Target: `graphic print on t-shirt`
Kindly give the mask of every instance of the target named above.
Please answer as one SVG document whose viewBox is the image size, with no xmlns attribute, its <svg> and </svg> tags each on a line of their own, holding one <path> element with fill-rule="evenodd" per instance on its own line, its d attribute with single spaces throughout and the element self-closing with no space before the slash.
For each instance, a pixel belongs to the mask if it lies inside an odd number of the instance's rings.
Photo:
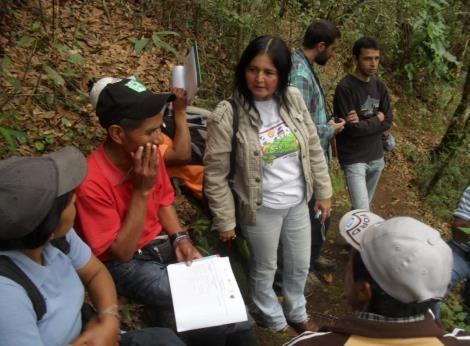
<svg viewBox="0 0 470 346">
<path fill-rule="evenodd" d="M 365 118 L 369 118 L 376 115 L 378 111 L 379 107 L 380 101 L 379 99 L 371 98 L 371 97 L 369 94 L 365 102 L 361 105 L 360 114 Z"/>
<path fill-rule="evenodd" d="M 285 124 L 282 120 L 274 124 L 271 127 L 260 132 L 259 136 L 263 154 L 263 162 L 268 165 L 272 163 L 275 159 L 294 154 L 295 156 L 299 149 L 299 142 L 295 136 Z"/>
</svg>

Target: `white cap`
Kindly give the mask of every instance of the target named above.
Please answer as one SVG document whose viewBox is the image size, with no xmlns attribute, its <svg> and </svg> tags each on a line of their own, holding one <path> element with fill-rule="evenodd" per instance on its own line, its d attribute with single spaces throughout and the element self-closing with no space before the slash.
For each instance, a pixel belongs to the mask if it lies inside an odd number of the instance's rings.
<svg viewBox="0 0 470 346">
<path fill-rule="evenodd" d="M 376 214 L 363 210 L 354 210 L 347 213 L 341 218 L 339 226 L 341 234 L 349 244 L 359 251 L 364 264 L 371 276 L 384 291 L 394 298 L 404 303 L 421 302 L 433 299 L 441 299 L 445 294 L 450 281 L 453 262 L 452 252 L 448 245 L 443 241 L 439 232 L 427 225 L 411 217 L 394 217 L 386 221 Z"/>
<path fill-rule="evenodd" d="M 111 77 L 105 77 L 98 80 L 98 81 L 94 83 L 92 88 L 90 91 L 90 102 L 92 105 L 94 109 L 96 109 L 98 101 L 100 95 L 102 90 L 109 84 L 117 83 L 118 82 L 122 80 L 123 79 Z"/>
</svg>

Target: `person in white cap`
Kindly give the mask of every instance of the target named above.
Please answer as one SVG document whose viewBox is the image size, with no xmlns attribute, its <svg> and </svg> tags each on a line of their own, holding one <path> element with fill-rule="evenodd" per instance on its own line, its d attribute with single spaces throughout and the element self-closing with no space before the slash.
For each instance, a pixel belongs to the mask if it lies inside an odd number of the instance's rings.
<svg viewBox="0 0 470 346">
<path fill-rule="evenodd" d="M 445 295 L 451 277 L 452 263 L 452 251 L 442 238 L 437 230 L 411 217 L 396 217 L 386 220 L 368 211 L 362 210 L 353 210 L 344 215 L 340 221 L 340 233 L 352 247 L 345 275 L 344 294 L 353 311 L 352 316 L 340 318 L 329 328 L 316 333 L 304 333 L 290 341 L 285 345 L 355 345 L 408 345 L 419 346 L 442 345 L 470 345 L 470 337 L 459 335 L 460 331 L 448 333 L 429 308 Z"/>
</svg>

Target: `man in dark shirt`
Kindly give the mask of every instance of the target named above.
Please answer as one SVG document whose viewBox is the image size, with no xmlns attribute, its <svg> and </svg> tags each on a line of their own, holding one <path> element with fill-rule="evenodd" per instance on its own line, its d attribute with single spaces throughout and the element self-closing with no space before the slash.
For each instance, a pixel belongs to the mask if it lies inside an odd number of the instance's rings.
<svg viewBox="0 0 470 346">
<path fill-rule="evenodd" d="M 334 100 L 334 115 L 343 118 L 347 121 L 344 131 L 337 135 L 337 145 L 340 164 L 345 173 L 350 196 L 353 209 L 362 209 L 369 210 L 372 199 L 384 165 L 384 158 L 382 140 L 382 134 L 390 128 L 393 117 L 389 97 L 384 83 L 375 76 L 378 69 L 380 54 L 379 46 L 373 38 L 363 37 L 353 45 L 353 59 L 356 67 L 354 73 L 348 75 L 341 80 L 336 89 Z"/>
</svg>

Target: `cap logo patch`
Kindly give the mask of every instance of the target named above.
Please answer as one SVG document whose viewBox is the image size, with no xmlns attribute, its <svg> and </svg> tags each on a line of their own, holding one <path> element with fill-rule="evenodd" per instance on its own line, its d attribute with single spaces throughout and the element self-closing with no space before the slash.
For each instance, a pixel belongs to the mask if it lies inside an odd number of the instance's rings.
<svg viewBox="0 0 470 346">
<path fill-rule="evenodd" d="M 350 228 L 355 224 L 356 220 L 356 217 L 354 216 L 352 216 L 348 221 L 346 224 L 346 230 L 352 229 Z"/>
<path fill-rule="evenodd" d="M 346 233 L 351 240 L 360 247 L 360 242 L 356 238 L 364 229 L 368 228 L 371 222 L 371 220 L 368 216 L 367 214 L 361 214 L 361 212 L 359 212 L 354 215 L 353 214 L 347 222 L 345 227 Z"/>
<path fill-rule="evenodd" d="M 135 80 L 129 80 L 125 85 L 131 89 L 139 93 L 147 90 L 146 86 L 139 82 Z"/>
</svg>

